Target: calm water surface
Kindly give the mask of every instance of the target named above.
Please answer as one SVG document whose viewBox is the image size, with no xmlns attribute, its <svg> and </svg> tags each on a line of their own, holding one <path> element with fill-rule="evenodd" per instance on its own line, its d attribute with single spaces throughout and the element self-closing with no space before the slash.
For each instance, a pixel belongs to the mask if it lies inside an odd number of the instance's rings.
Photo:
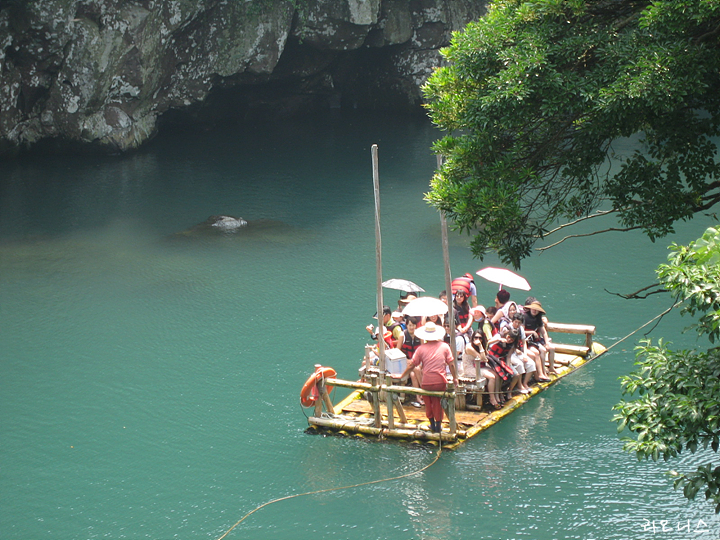
<svg viewBox="0 0 720 540">
<path fill-rule="evenodd" d="M 444 286 L 438 215 L 422 201 L 436 160 L 427 149 L 437 135 L 428 122 L 366 115 L 165 136 L 137 155 L 122 158 L 56 157 L 0 166 L 0 538 L 55 539 L 136 538 L 217 538 L 250 510 L 274 498 L 403 474 L 426 466 L 436 454 L 433 448 L 308 435 L 297 393 L 316 362 L 332 366 L 345 378 L 355 377 L 375 307 L 373 205 L 370 145 L 380 145 L 384 276 L 411 279 L 435 296 Z M 258 511 L 232 532 L 228 538 L 476 539 L 714 539 L 720 537 L 720 522 L 705 502 L 687 502 L 673 490 L 666 474 L 670 467 L 695 467 L 709 456 L 688 456 L 669 465 L 641 462 L 622 452 L 610 407 L 620 399 L 618 377 L 632 369 L 634 341 L 630 339 L 539 396 L 503 422 L 453 452 L 446 452 L 426 473 L 397 481 L 283 501 Z M 524 263 L 522 271 L 554 321 L 596 324 L 598 340 L 609 346 L 666 308 L 668 297 L 630 303 L 608 292 L 628 293 L 650 283 L 670 241 L 685 243 L 698 237 L 711 222 L 700 220 L 680 227 L 676 236 L 652 244 L 639 235 L 605 235 L 567 243 Z M 273 221 L 257 234 L 208 239 L 177 234 L 217 213 Z M 472 260 L 465 238 L 451 239 L 451 267 L 455 275 L 498 262 Z M 688 348 L 697 345 L 692 335 L 677 332 L 690 322 L 671 314 L 651 332 Z M 491 304 L 496 287 L 478 282 L 481 303 Z M 398 293 L 387 290 L 386 304 L 394 305 Z"/>
</svg>

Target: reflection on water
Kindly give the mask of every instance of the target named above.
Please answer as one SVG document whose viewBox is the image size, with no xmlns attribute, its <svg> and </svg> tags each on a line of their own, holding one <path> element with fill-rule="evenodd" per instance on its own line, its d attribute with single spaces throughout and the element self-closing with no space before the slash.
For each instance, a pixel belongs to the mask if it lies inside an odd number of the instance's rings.
<svg viewBox="0 0 720 540">
<path fill-rule="evenodd" d="M 423 477 L 424 481 L 404 490 L 404 504 L 411 519 L 412 527 L 413 536 L 417 538 L 425 538 L 435 540 L 456 537 L 458 533 L 452 519 L 450 507 L 452 503 L 442 496 L 442 489 L 438 487 L 439 482 L 431 475 L 427 475 Z"/>
</svg>

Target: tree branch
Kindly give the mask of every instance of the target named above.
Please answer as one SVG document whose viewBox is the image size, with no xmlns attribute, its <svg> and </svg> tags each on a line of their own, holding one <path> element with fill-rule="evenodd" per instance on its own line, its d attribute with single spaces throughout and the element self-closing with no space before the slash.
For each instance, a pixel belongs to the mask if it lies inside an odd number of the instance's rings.
<svg viewBox="0 0 720 540">
<path fill-rule="evenodd" d="M 657 327 L 667 313 L 668 313 L 673 309 L 682 303 L 681 301 L 678 301 L 668 308 L 658 317 L 656 319 L 655 324 L 643 335 L 646 337 Z"/>
<path fill-rule="evenodd" d="M 632 293 L 626 294 L 616 293 L 609 291 L 605 289 L 607 293 L 615 295 L 625 299 L 644 299 L 653 294 L 665 293 L 669 291 L 663 288 L 658 290 L 655 290 L 643 295 L 639 294 L 654 288 L 657 289 L 663 286 L 657 283 L 651 285 L 644 287 Z"/>
<path fill-rule="evenodd" d="M 618 208 L 605 211 L 599 211 L 593 214 L 579 218 L 571 222 L 565 223 L 546 233 L 543 237 L 546 237 L 562 229 L 573 225 L 585 220 L 606 215 L 611 213 L 618 212 Z"/>
<path fill-rule="evenodd" d="M 711 40 L 716 38 L 720 32 L 720 24 L 715 26 L 712 30 L 693 39 L 697 43 Z"/>
<path fill-rule="evenodd" d="M 641 226 L 632 226 L 634 227 L 622 228 L 610 228 L 602 230 L 596 231 L 590 233 L 582 234 L 569 235 L 558 241 L 554 243 L 544 247 L 534 249 L 541 252 L 556 246 L 561 243 L 571 238 L 585 237 L 603 233 L 608 232 L 626 232 L 632 230 L 641 229 Z"/>
<path fill-rule="evenodd" d="M 709 209 L 719 202 L 720 202 L 720 193 L 709 195 L 707 192 L 703 195 L 702 204 L 695 206 L 700 211 Z M 715 188 L 710 188 L 709 190 Z"/>
</svg>

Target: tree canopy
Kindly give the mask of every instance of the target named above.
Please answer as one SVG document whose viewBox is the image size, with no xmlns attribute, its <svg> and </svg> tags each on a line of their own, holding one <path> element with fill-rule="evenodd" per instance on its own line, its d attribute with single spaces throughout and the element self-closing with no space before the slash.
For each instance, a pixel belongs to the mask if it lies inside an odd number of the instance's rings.
<svg viewBox="0 0 720 540">
<path fill-rule="evenodd" d="M 431 119 L 447 134 L 433 148 L 446 159 L 434 177 L 426 200 L 446 213 L 458 229 L 473 234 L 472 251 L 478 257 L 495 250 L 504 262 L 518 267 L 540 239 L 590 217 L 615 212 L 622 230 L 641 229 L 653 240 L 672 232 L 674 223 L 713 207 L 720 199 L 720 166 L 716 159 L 720 120 L 720 2 L 716 0 L 590 0 L 497 0 L 490 5 L 486 16 L 454 35 L 450 46 L 441 51 L 448 64 L 434 72 L 424 88 Z M 636 136 L 640 144 L 628 155 L 615 154 L 617 141 Z"/>
<path fill-rule="evenodd" d="M 720 450 L 720 348 L 715 347 L 704 351 L 673 350 L 661 341 L 655 345 L 646 340 L 637 349 L 637 370 L 621 379 L 624 395 L 636 397 L 615 406 L 617 413 L 614 418 L 619 424 L 619 431 L 630 430 L 637 438 L 625 438 L 625 450 L 636 453 L 639 459 L 649 458 L 669 460 L 686 450 L 695 453 L 699 448 Z M 687 246 L 672 245 L 668 264 L 659 266 L 658 279 L 683 307 L 682 312 L 699 317 L 694 326 L 699 335 L 706 335 L 712 343 L 720 337 L 720 228 L 709 228 L 701 238 Z M 682 487 L 685 496 L 692 499 L 703 489 L 706 498 L 716 504 L 716 512 L 720 512 L 720 467 L 707 463 L 690 472 L 676 474 L 675 487 Z"/>
</svg>

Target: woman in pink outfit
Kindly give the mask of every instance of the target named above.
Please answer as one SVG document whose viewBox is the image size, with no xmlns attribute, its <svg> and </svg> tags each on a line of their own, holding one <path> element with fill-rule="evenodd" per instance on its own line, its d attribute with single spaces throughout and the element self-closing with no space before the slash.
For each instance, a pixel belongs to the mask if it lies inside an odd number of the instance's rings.
<svg viewBox="0 0 720 540">
<path fill-rule="evenodd" d="M 452 375 L 454 384 L 458 386 L 458 377 L 452 353 L 448 344 L 442 341 L 445 334 L 444 328 L 431 322 L 427 322 L 424 326 L 415 329 L 415 335 L 426 341 L 417 348 L 402 375 L 401 379 L 405 378 L 415 366 L 422 365 L 422 389 L 430 391 L 444 391 L 448 385 L 446 376 L 448 367 Z M 443 411 L 440 397 L 424 396 L 426 415 L 430 422 L 432 431 L 438 433 L 442 430 Z"/>
</svg>

